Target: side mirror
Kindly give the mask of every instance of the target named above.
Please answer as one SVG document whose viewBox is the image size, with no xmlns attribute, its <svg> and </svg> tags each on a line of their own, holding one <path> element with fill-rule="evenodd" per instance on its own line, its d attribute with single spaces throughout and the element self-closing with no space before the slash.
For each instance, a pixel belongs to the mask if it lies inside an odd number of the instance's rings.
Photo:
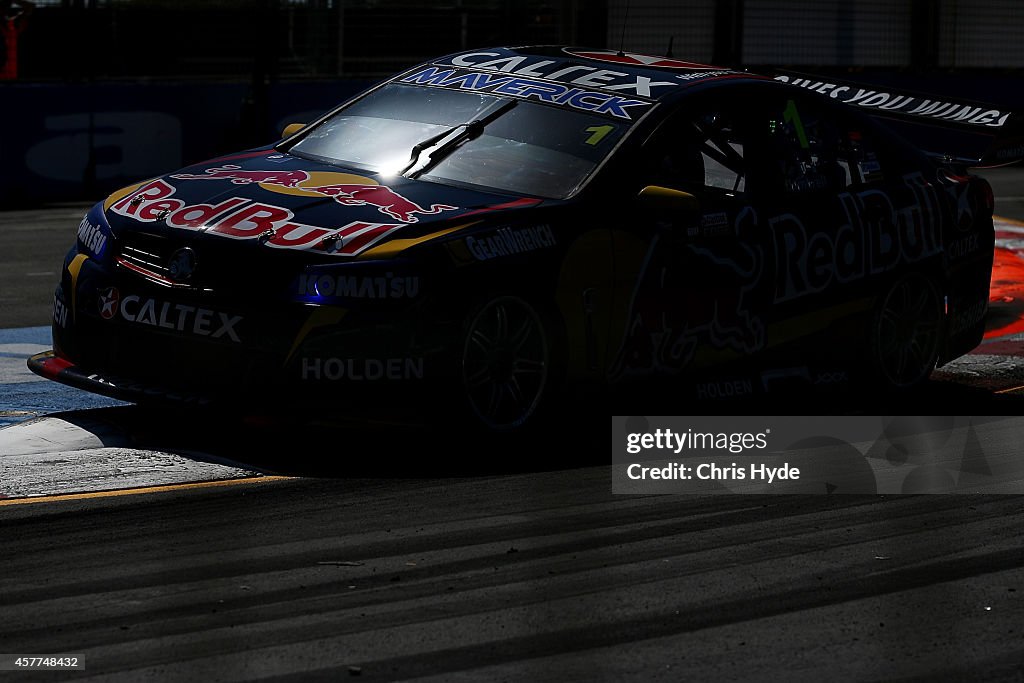
<svg viewBox="0 0 1024 683">
<path fill-rule="evenodd" d="M 658 218 L 676 223 L 691 221 L 696 219 L 700 211 L 699 200 L 693 195 L 687 192 L 659 186 L 646 186 L 640 192 L 638 196 L 642 206 L 650 211 Z"/>
<path fill-rule="evenodd" d="M 296 133 L 300 130 L 305 127 L 306 124 L 302 123 L 293 123 L 286 126 L 285 127 L 282 132 L 282 138 L 286 138 L 290 137 Z"/>
</svg>

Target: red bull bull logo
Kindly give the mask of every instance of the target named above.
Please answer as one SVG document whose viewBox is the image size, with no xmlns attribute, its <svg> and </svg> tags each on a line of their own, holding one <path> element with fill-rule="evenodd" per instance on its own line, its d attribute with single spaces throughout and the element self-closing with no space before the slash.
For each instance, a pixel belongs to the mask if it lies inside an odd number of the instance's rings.
<svg viewBox="0 0 1024 683">
<path fill-rule="evenodd" d="M 171 176 L 172 178 L 188 180 L 229 180 L 235 184 L 252 184 L 250 183 L 277 185 L 284 187 L 295 188 L 301 183 L 309 179 L 309 175 L 306 171 L 296 170 L 291 171 L 273 170 L 269 171 L 261 170 L 241 170 L 241 166 L 229 165 L 207 169 L 204 174 L 176 174 Z"/>
<path fill-rule="evenodd" d="M 370 205 L 376 207 L 379 212 L 406 223 L 413 223 L 418 221 L 416 214 L 430 215 L 458 208 L 442 204 L 434 204 L 425 209 L 385 186 L 375 185 L 339 184 L 310 188 L 306 188 L 310 191 L 333 197 L 338 203 L 345 205 Z"/>
<path fill-rule="evenodd" d="M 676 374 L 700 364 L 697 352 L 702 345 L 717 351 L 728 351 L 747 356 L 764 348 L 766 342 L 765 325 L 759 314 L 765 305 L 752 296 L 761 282 L 765 258 L 761 247 L 736 240 L 729 246 L 713 250 L 689 244 L 675 246 L 656 234 L 650 243 L 635 286 L 632 302 L 626 318 L 623 340 L 608 377 L 614 381 L 633 375 Z M 733 225 L 735 234 L 748 234 L 759 225 L 755 211 L 747 206 L 734 218 Z M 678 263 L 687 263 L 687 268 L 680 268 Z"/>
<path fill-rule="evenodd" d="M 201 174 L 182 173 L 169 176 L 181 180 L 227 180 L 234 184 L 245 185 L 254 183 L 270 191 L 301 196 L 322 195 L 334 198 L 339 204 L 349 206 L 373 206 L 381 213 L 404 223 L 418 223 L 417 215 L 431 215 L 458 208 L 443 204 L 434 204 L 426 208 L 407 198 L 388 187 L 380 185 L 371 179 L 357 175 L 331 172 L 308 172 L 300 170 L 243 170 L 237 165 L 228 164 L 207 169 Z"/>
</svg>

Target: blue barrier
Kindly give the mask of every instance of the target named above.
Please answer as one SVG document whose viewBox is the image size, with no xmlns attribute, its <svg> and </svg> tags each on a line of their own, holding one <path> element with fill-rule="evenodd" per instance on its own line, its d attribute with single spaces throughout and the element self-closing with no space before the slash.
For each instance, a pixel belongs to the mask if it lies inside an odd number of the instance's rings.
<svg viewBox="0 0 1024 683">
<path fill-rule="evenodd" d="M 28 205 L 66 200 L 97 200 L 121 186 L 225 153 L 274 141 L 286 123 L 307 121 L 365 88 L 369 81 L 334 81 L 271 84 L 260 102 L 253 102 L 249 84 L 235 83 L 117 84 L 2 84 L 0 92 L 0 206 Z"/>
</svg>

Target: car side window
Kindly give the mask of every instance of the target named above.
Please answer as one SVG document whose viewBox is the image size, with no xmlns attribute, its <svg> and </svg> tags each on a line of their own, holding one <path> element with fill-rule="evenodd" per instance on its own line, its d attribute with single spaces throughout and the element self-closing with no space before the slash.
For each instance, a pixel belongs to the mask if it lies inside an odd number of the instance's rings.
<svg viewBox="0 0 1024 683">
<path fill-rule="evenodd" d="M 774 161 L 773 175 L 781 180 L 782 190 L 790 194 L 800 194 L 841 191 L 851 186 L 879 181 L 883 176 L 872 133 L 821 103 L 791 96 L 773 103 L 767 123 L 767 137 L 769 141 L 769 154 Z"/>
<path fill-rule="evenodd" d="M 795 194 L 835 191 L 849 184 L 849 168 L 840 162 L 841 158 L 842 137 L 834 121 L 819 105 L 794 98 L 787 98 L 774 102 L 767 126 L 768 139 L 776 169 L 777 177 L 781 179 L 783 192 Z"/>
<path fill-rule="evenodd" d="M 647 145 L 654 168 L 656 181 L 667 186 L 689 191 L 704 190 L 733 195 L 745 192 L 747 176 L 743 142 L 740 129 L 733 117 L 723 109 L 710 109 L 698 114 L 688 113 L 678 115 L 667 123 Z"/>
<path fill-rule="evenodd" d="M 701 143 L 700 150 L 704 166 L 704 183 L 706 187 L 734 193 L 741 193 L 745 191 L 746 181 L 746 164 L 744 158 L 744 147 L 738 126 L 724 113 L 711 113 L 700 117 L 695 124 L 700 134 Z"/>
</svg>

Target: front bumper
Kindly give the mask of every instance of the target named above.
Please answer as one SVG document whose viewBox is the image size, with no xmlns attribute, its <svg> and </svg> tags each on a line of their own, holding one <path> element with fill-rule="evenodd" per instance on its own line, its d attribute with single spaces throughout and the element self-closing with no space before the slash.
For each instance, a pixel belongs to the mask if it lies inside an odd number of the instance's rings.
<svg viewBox="0 0 1024 683">
<path fill-rule="evenodd" d="M 53 332 L 54 350 L 29 359 L 29 368 L 43 377 L 96 393 L 134 402 L 158 399 L 198 406 L 224 401 L 234 405 L 331 404 L 359 405 L 400 395 L 421 393 L 420 389 L 450 377 L 448 328 L 418 300 L 390 310 L 352 310 L 332 305 L 316 305 L 280 296 L 232 291 L 227 294 L 160 286 L 128 272 L 87 259 L 66 270 L 55 294 Z"/>
<path fill-rule="evenodd" d="M 27 362 L 28 368 L 41 377 L 94 393 L 129 402 L 147 402 L 157 399 L 189 407 L 205 407 L 215 402 L 212 396 L 186 392 L 166 386 L 141 382 L 112 375 L 104 375 L 85 369 L 57 355 L 52 349 L 30 357 Z"/>
</svg>

